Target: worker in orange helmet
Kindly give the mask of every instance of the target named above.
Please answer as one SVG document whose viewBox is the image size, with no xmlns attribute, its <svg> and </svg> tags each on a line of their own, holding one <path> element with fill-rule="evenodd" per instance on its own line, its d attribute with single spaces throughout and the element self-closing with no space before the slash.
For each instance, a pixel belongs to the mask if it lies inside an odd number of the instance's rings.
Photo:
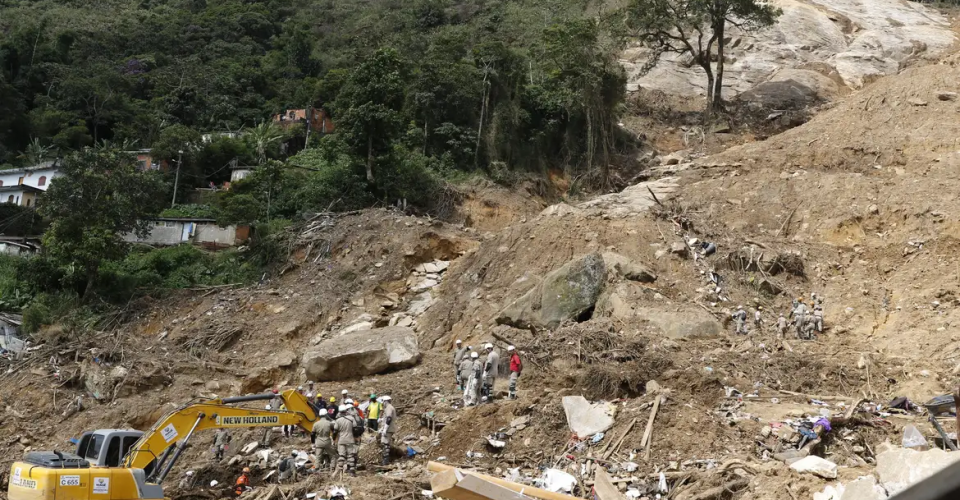
<svg viewBox="0 0 960 500">
<path fill-rule="evenodd" d="M 238 497 L 244 492 L 252 489 L 250 482 L 250 472 L 251 472 L 249 467 L 244 467 L 241 474 L 236 481 L 235 493 Z"/>
</svg>

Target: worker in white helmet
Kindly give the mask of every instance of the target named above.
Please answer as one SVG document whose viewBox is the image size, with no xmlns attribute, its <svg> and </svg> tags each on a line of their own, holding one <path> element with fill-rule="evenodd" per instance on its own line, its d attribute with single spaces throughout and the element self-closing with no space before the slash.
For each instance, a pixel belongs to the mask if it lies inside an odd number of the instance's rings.
<svg viewBox="0 0 960 500">
<path fill-rule="evenodd" d="M 483 384 L 482 397 L 488 402 L 493 400 L 494 385 L 499 371 L 499 356 L 492 344 L 488 343 L 484 346 L 487 353 L 484 363 L 483 374 Z"/>
<path fill-rule="evenodd" d="M 463 401 L 465 406 L 472 406 L 477 404 L 478 400 L 478 394 L 481 383 L 482 364 L 480 360 L 477 352 L 471 352 L 470 357 L 470 362 L 466 373 L 461 373 L 461 377 L 466 380 L 465 384 Z"/>
</svg>

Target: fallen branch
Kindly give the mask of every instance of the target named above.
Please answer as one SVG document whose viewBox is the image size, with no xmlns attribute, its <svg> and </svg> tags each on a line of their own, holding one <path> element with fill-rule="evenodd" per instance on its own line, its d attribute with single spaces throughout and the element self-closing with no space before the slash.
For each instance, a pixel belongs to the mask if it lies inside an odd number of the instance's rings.
<svg viewBox="0 0 960 500">
<path fill-rule="evenodd" d="M 653 425 L 661 402 L 661 397 L 658 393 L 651 410 L 647 425 L 642 438 L 641 445 L 645 450 L 644 458 L 648 460 L 650 453 L 651 443 Z"/>
<path fill-rule="evenodd" d="M 725 493 L 733 493 L 748 486 L 750 481 L 747 479 L 739 479 L 727 483 L 721 486 L 709 489 L 691 497 L 687 500 L 710 500 L 723 497 Z"/>
<path fill-rule="evenodd" d="M 792 219 L 792 218 L 794 214 L 797 210 L 799 208 L 800 204 L 799 204 L 789 213 L 788 217 L 780 227 L 775 235 L 775 237 L 779 237 L 780 234 Z"/>
<path fill-rule="evenodd" d="M 637 418 L 634 418 L 620 437 L 616 442 L 610 450 L 603 449 L 602 459 L 607 459 L 614 453 L 618 450 L 625 438 L 632 429 L 637 422 Z M 608 443 L 608 448 L 610 445 Z"/>
<path fill-rule="evenodd" d="M 663 205 L 649 186 L 646 187 L 653 199 L 659 206 L 664 207 L 664 205 Z"/>
</svg>

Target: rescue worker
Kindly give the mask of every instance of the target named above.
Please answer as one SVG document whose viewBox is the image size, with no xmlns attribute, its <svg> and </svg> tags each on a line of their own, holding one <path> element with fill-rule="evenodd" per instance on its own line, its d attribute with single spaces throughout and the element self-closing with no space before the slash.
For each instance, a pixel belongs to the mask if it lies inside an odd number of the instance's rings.
<svg viewBox="0 0 960 500">
<path fill-rule="evenodd" d="M 337 418 L 339 411 L 339 407 L 337 404 L 335 397 L 330 397 L 327 407 L 328 411 L 331 415 L 333 419 Z"/>
<path fill-rule="evenodd" d="M 215 459 L 218 461 L 222 460 L 231 440 L 231 436 L 226 428 L 219 428 L 214 435 L 214 447 Z"/>
<path fill-rule="evenodd" d="M 294 426 L 292 425 L 283 425 L 283 433 L 284 437 L 289 438 L 293 436 Z M 280 411 L 287 411 L 285 404 L 281 404 Z"/>
<path fill-rule="evenodd" d="M 483 395 L 488 402 L 493 400 L 493 391 L 496 379 L 498 377 L 499 365 L 499 356 L 492 344 L 488 343 L 484 346 L 487 354 L 484 364 L 483 373 Z"/>
<path fill-rule="evenodd" d="M 466 376 L 466 385 L 464 391 L 464 406 L 472 406 L 477 404 L 478 400 L 479 387 L 481 383 L 482 364 L 479 359 L 478 352 L 472 352 L 470 362 Z"/>
<path fill-rule="evenodd" d="M 510 353 L 509 368 L 510 372 L 509 387 L 509 399 L 517 400 L 516 388 L 518 379 L 521 374 L 523 366 L 518 353 L 513 345 L 509 345 L 507 349 L 508 353 Z"/>
<path fill-rule="evenodd" d="M 290 456 L 280 461 L 277 466 L 278 474 L 278 483 L 281 483 L 291 478 L 293 482 L 297 482 L 296 458 L 298 454 L 297 450 L 293 450 Z"/>
<path fill-rule="evenodd" d="M 797 298 L 797 305 L 793 312 L 794 319 L 794 323 L 796 328 L 797 338 L 802 338 L 804 326 L 806 321 L 806 314 L 807 310 L 802 298 Z"/>
<path fill-rule="evenodd" d="M 732 317 L 736 323 L 736 334 L 747 334 L 746 324 L 747 314 L 742 305 L 739 305 L 737 309 L 732 315 Z"/>
<path fill-rule="evenodd" d="M 363 410 L 359 408 L 359 402 L 349 398 L 345 401 L 347 405 L 352 407 L 360 418 L 362 425 L 365 417 Z"/>
<path fill-rule="evenodd" d="M 184 477 L 182 477 L 178 485 L 179 489 L 183 490 L 192 488 L 194 480 L 193 476 L 195 471 L 186 471 Z"/>
<path fill-rule="evenodd" d="M 271 409 L 276 411 L 280 408 L 283 403 L 282 399 L 277 388 L 272 389 L 273 397 L 270 402 Z"/>
<path fill-rule="evenodd" d="M 349 399 L 348 389 L 344 389 L 341 391 L 341 395 L 340 404 L 346 404 L 346 400 Z"/>
<path fill-rule="evenodd" d="M 380 441 L 382 449 L 382 465 L 389 465 L 392 446 L 392 440 L 397 427 L 397 411 L 391 402 L 392 398 L 387 395 L 381 398 L 383 407 L 382 416 L 383 424 L 380 433 Z"/>
<path fill-rule="evenodd" d="M 467 351 L 466 347 L 462 347 L 462 341 L 458 338 L 455 343 L 456 345 L 453 361 L 454 370 L 457 384 L 458 388 L 461 384 L 459 376 L 459 367 L 462 360 L 464 356 Z"/>
<path fill-rule="evenodd" d="M 754 314 L 754 322 L 755 328 L 759 331 L 761 330 L 762 318 L 761 312 L 762 310 L 762 306 L 758 306 Z"/>
<path fill-rule="evenodd" d="M 315 400 L 317 395 L 314 385 L 315 385 L 313 381 L 307 381 L 306 383 L 307 387 L 306 391 L 305 396 L 307 400 L 311 405 L 315 404 Z"/>
<path fill-rule="evenodd" d="M 250 467 L 244 467 L 241 475 L 237 479 L 235 485 L 235 491 L 236 496 L 240 496 L 241 494 L 252 489 L 251 484 L 250 471 Z"/>
<path fill-rule="evenodd" d="M 475 353 L 471 352 L 469 355 L 465 355 L 459 364 L 457 377 L 458 383 L 458 391 L 466 391 L 467 385 L 468 384 L 474 363 Z M 468 345 L 468 350 L 471 348 Z"/>
<path fill-rule="evenodd" d="M 338 459 L 338 454 L 333 442 L 333 438 L 335 427 L 334 420 L 331 414 L 326 411 L 321 414 L 319 419 L 314 424 L 311 436 L 313 443 L 316 460 L 316 470 L 323 470 L 332 469 L 336 466 Z"/>
<path fill-rule="evenodd" d="M 818 333 L 822 333 L 823 329 L 823 311 L 822 306 L 819 302 L 814 308 L 813 317 L 815 326 Z"/>
<path fill-rule="evenodd" d="M 787 329 L 788 323 L 782 312 L 780 314 L 777 321 L 777 331 L 779 337 L 783 337 Z"/>
<path fill-rule="evenodd" d="M 351 475 L 356 475 L 357 451 L 357 440 L 354 436 L 353 429 L 357 421 L 357 416 L 352 406 L 344 404 L 338 408 L 339 416 L 336 421 L 337 449 L 338 454 L 337 467 L 335 471 L 344 471 Z"/>
<path fill-rule="evenodd" d="M 369 403 L 367 409 L 367 428 L 372 431 L 379 431 L 378 420 L 381 416 L 382 404 L 377 398 L 376 394 L 370 394 Z"/>
</svg>

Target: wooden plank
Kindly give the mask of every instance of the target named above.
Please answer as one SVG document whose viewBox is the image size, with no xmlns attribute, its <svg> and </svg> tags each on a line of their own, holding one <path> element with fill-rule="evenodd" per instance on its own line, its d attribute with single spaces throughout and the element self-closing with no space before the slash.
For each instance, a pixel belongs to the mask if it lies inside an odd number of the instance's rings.
<svg viewBox="0 0 960 500">
<path fill-rule="evenodd" d="M 545 490 L 520 484 L 468 470 L 457 470 L 453 467 L 448 465 L 431 461 L 428 464 L 428 471 L 439 473 L 455 470 L 461 474 L 474 476 L 530 497 L 543 500 L 578 500 L 577 498 L 566 494 L 552 492 Z M 446 496 L 438 495 L 447 498 Z"/>
<path fill-rule="evenodd" d="M 596 469 L 595 480 L 592 496 L 593 500 L 625 500 L 625 498 L 619 491 L 603 468 L 598 466 Z"/>
</svg>

